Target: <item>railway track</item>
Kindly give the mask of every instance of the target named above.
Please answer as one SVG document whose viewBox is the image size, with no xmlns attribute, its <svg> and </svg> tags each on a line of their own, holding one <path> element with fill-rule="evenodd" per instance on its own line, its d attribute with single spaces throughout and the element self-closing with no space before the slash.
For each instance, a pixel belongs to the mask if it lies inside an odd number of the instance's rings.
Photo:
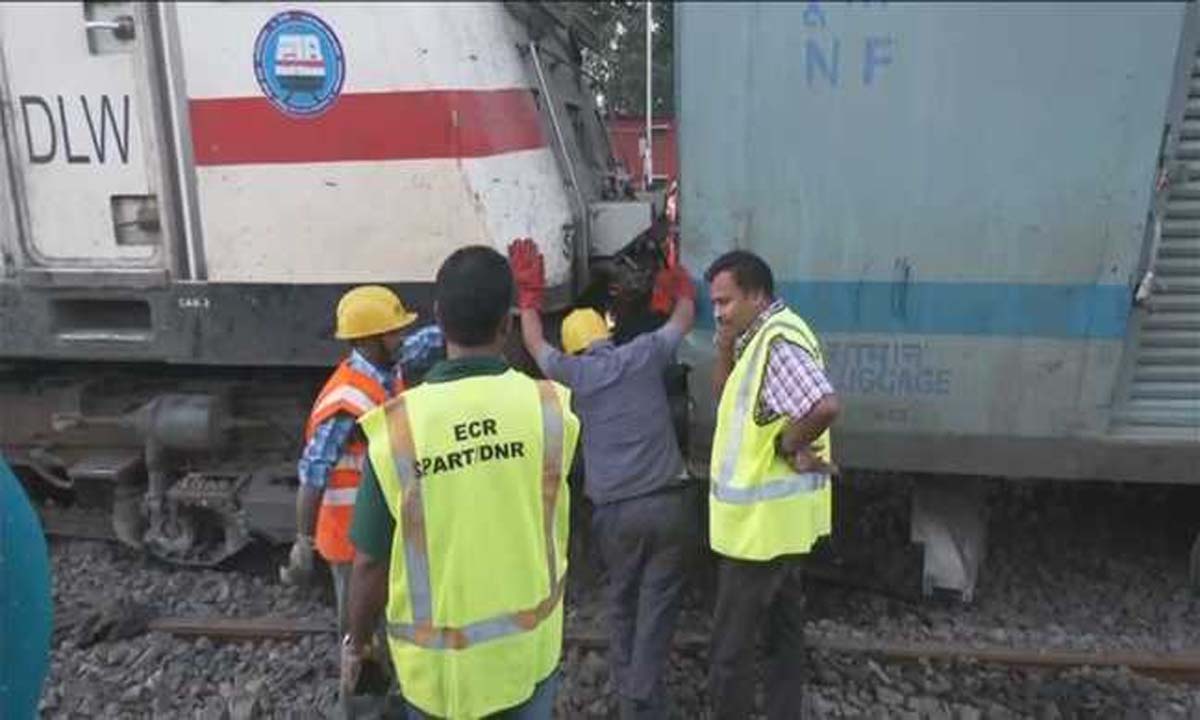
<svg viewBox="0 0 1200 720">
<path fill-rule="evenodd" d="M 970 643 L 873 641 L 810 634 L 806 644 L 815 651 L 870 656 L 892 661 L 932 661 L 962 663 L 982 663 L 1027 668 L 1058 669 L 1085 668 L 1126 668 L 1139 674 L 1166 681 L 1200 683 L 1200 650 L 1165 653 L 1116 650 L 1079 651 L 1072 650 L 981 646 Z M 310 635 L 335 633 L 335 627 L 326 622 L 267 616 L 250 618 L 212 617 L 163 617 L 150 620 L 147 630 L 187 637 L 203 636 L 212 639 L 233 641 L 298 639 Z M 608 642 L 604 634 L 567 631 L 564 636 L 564 646 L 592 650 L 606 650 Z M 708 638 L 694 633 L 676 636 L 675 648 L 692 652 L 705 652 L 708 646 Z"/>
<path fill-rule="evenodd" d="M 997 499 L 994 524 L 1005 529 L 989 552 L 989 582 L 974 604 L 964 605 L 949 598 L 920 599 L 916 586 L 902 582 L 912 554 L 889 553 L 908 539 L 893 495 L 860 490 L 845 501 L 856 522 L 839 535 L 838 563 L 809 567 L 810 590 L 806 602 L 809 660 L 797 673 L 820 718 L 890 717 L 937 720 L 953 718 L 1200 717 L 1200 600 L 1186 583 L 1187 536 L 1162 523 L 1159 507 L 1194 507 L 1190 492 L 1140 493 L 1137 500 L 1103 488 L 1067 493 L 1010 494 Z M 54 539 L 57 638 L 42 712 L 46 718 L 107 717 L 217 717 L 252 695 L 265 718 L 334 713 L 337 699 L 337 638 L 324 582 L 306 591 L 283 587 L 273 577 L 280 549 L 253 546 L 218 568 L 182 569 L 105 542 Z M 575 558 L 573 592 L 568 595 L 563 657 L 564 679 L 555 717 L 602 718 L 614 716 L 618 703 L 610 688 L 603 609 L 598 604 L 601 576 L 591 572 L 586 551 Z M 700 570 L 681 615 L 665 682 L 680 717 L 702 717 L 708 707 L 709 576 Z M 137 617 L 94 615 L 115 602 L 136 606 Z"/>
</svg>

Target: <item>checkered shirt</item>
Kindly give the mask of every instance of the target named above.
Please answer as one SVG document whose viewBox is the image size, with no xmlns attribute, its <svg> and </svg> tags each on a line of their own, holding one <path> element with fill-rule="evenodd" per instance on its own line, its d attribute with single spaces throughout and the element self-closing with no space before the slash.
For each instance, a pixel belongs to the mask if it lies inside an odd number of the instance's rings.
<svg viewBox="0 0 1200 720">
<path fill-rule="evenodd" d="M 771 423 L 783 415 L 795 421 L 806 416 L 821 399 L 835 392 L 826 375 L 806 350 L 801 346 L 782 337 L 772 340 L 768 350 L 766 374 L 755 405 L 755 421 L 760 425 Z M 737 339 L 735 346 L 736 355 L 740 357 L 751 340 L 767 320 L 784 309 L 782 301 L 774 300 Z"/>
<path fill-rule="evenodd" d="M 317 426 L 312 437 L 305 447 L 298 465 L 298 478 L 302 484 L 319 489 L 326 487 L 333 466 L 339 458 L 356 425 L 356 418 L 340 412 Z M 402 369 L 402 376 L 408 384 L 418 382 L 431 367 L 445 357 L 445 344 L 443 335 L 438 325 L 430 325 L 407 335 L 400 350 L 400 365 Z M 395 378 L 374 365 L 357 351 L 351 351 L 350 362 L 354 368 L 379 382 L 391 394 Z"/>
</svg>

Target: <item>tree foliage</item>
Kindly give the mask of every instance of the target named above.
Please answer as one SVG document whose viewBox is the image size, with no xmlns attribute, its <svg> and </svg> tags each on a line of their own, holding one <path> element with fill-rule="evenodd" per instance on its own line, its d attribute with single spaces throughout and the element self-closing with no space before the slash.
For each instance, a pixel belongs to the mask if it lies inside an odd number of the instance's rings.
<svg viewBox="0 0 1200 720">
<path fill-rule="evenodd" d="M 614 114 L 645 115 L 645 3 L 628 0 L 607 0 L 600 2 L 568 2 L 575 17 L 588 24 L 602 41 L 600 49 L 584 49 L 584 69 L 598 82 L 597 93 L 603 109 Z M 668 1 L 652 2 L 652 113 L 657 116 L 673 114 L 674 90 L 673 55 L 673 3 Z"/>
</svg>

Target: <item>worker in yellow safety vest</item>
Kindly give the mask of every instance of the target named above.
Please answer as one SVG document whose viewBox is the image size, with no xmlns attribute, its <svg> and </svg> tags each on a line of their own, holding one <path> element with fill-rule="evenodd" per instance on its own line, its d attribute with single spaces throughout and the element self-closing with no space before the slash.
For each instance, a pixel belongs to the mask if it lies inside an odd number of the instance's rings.
<svg viewBox="0 0 1200 720">
<path fill-rule="evenodd" d="M 329 565 L 334 582 L 339 628 L 344 628 L 347 591 L 354 551 L 348 536 L 366 450 L 365 440 L 356 426 L 357 419 L 405 387 L 399 364 L 394 359 L 402 345 L 404 330 L 417 319 L 391 290 L 380 286 L 359 286 L 347 292 L 339 301 L 336 312 L 336 337 L 350 344 L 350 353 L 339 363 L 315 400 L 305 429 L 305 447 L 298 465 L 299 489 L 296 502 L 297 534 L 287 565 L 279 570 L 284 584 L 305 585 L 312 577 L 314 548 Z"/>
<path fill-rule="evenodd" d="M 550 718 L 559 679 L 568 542 L 568 474 L 580 432 L 567 389 L 549 380 L 537 381 L 508 367 L 501 355 L 509 325 L 514 283 L 507 260 L 490 247 L 474 246 L 455 251 L 441 266 L 435 283 L 435 315 L 446 340 L 447 360 L 430 369 L 423 383 L 360 418 L 369 452 L 350 536 L 357 550 L 351 584 L 349 632 L 343 640 L 341 688 L 354 688 L 366 660 L 380 657 L 382 649 L 373 642 L 374 621 L 385 608 L 390 655 L 409 717 L 479 717 Z M 521 290 L 541 295 L 541 287 Z"/>
<path fill-rule="evenodd" d="M 714 719 L 749 718 L 754 705 L 753 655 L 760 622 L 767 621 L 767 715 L 771 720 L 801 717 L 804 699 L 798 673 L 803 659 L 803 624 L 800 579 L 801 561 L 819 538 L 830 533 L 832 509 L 830 478 L 833 471 L 829 429 L 839 412 L 838 399 L 826 376 L 820 344 L 804 320 L 775 298 L 770 266 L 751 252 L 736 250 L 719 257 L 705 272 L 716 323 L 717 362 L 714 371 L 714 392 L 720 398 L 711 455 L 710 544 L 718 556 L 718 582 L 711 653 L 710 684 Z"/>
</svg>

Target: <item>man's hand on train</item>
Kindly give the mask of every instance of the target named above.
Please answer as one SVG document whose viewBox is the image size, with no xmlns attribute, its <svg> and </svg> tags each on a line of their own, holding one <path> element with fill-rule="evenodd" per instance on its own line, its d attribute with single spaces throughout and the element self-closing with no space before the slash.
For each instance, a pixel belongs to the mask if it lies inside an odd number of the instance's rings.
<svg viewBox="0 0 1200 720">
<path fill-rule="evenodd" d="M 685 267 L 681 263 L 661 269 L 656 276 L 651 299 L 651 310 L 663 314 L 669 313 L 679 299 L 695 300 L 696 289 Z"/>
<path fill-rule="evenodd" d="M 650 303 L 650 307 L 653 312 L 661 314 L 666 314 L 670 312 L 676 300 L 676 282 L 671 268 L 662 268 L 656 275 Z"/>
<path fill-rule="evenodd" d="M 314 539 L 310 536 L 298 534 L 289 554 L 289 563 L 280 569 L 279 573 L 281 581 L 286 585 L 299 586 L 304 586 L 308 584 L 313 574 L 314 552 Z"/>
<path fill-rule="evenodd" d="M 674 286 L 674 292 L 676 299 L 685 299 L 694 301 L 697 293 L 695 285 L 686 267 L 681 263 L 677 263 L 670 269 Z"/>
<path fill-rule="evenodd" d="M 518 292 L 518 307 L 522 310 L 541 310 L 545 283 L 543 257 L 532 239 L 523 238 L 512 241 L 508 249 L 509 259 Z"/>
</svg>

